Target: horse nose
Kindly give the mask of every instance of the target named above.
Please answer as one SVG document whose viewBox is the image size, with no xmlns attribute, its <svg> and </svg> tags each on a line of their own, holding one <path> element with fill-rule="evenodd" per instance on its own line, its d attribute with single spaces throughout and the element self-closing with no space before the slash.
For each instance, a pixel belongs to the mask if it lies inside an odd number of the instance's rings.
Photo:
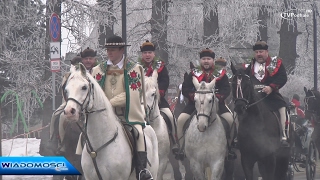
<svg viewBox="0 0 320 180">
<path fill-rule="evenodd" d="M 71 115 L 75 115 L 76 111 L 76 109 L 74 108 L 69 108 L 71 109 L 66 109 L 64 110 L 64 114 L 68 116 L 69 115 L 70 116 Z"/>
</svg>

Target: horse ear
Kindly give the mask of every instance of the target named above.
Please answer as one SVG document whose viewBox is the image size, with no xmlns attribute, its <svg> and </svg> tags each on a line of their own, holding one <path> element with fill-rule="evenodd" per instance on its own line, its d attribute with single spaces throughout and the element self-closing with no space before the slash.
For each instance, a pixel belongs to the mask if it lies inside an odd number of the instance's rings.
<svg viewBox="0 0 320 180">
<path fill-rule="evenodd" d="M 200 83 L 199 83 L 197 78 L 193 76 L 193 77 L 192 81 L 197 91 L 199 89 L 200 85 Z"/>
<path fill-rule="evenodd" d="M 304 90 L 307 95 L 307 93 L 308 91 L 306 87 L 304 87 Z"/>
<path fill-rule="evenodd" d="M 76 67 L 75 66 L 71 64 L 70 68 L 70 72 L 73 73 L 76 71 Z"/>
<path fill-rule="evenodd" d="M 188 75 L 188 73 L 186 71 L 184 75 L 184 79 L 185 81 Z"/>
<path fill-rule="evenodd" d="M 85 66 L 81 63 L 79 63 L 79 65 L 82 76 L 86 77 L 86 73 L 87 73 Z"/>
<path fill-rule="evenodd" d="M 211 89 L 215 89 L 214 88 L 216 82 L 216 78 L 214 78 L 209 84 L 209 88 Z"/>
<path fill-rule="evenodd" d="M 237 71 L 235 67 L 231 61 L 231 68 L 233 75 L 235 75 Z"/>
</svg>

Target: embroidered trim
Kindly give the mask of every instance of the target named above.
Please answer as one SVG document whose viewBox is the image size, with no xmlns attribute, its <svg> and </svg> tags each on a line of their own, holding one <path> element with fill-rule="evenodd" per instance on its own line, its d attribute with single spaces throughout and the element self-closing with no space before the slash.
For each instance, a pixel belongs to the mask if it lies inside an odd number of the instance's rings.
<svg viewBox="0 0 320 180">
<path fill-rule="evenodd" d="M 141 92 L 141 85 L 140 81 L 141 77 L 140 74 L 139 74 L 134 70 L 130 72 L 128 78 L 128 83 L 130 88 L 134 91 L 135 90 L 139 90 L 137 91 Z"/>
<path fill-rule="evenodd" d="M 214 70 L 213 71 L 210 75 L 214 76 L 213 77 L 213 78 L 217 78 L 217 80 L 219 80 L 226 74 L 226 70 L 225 69 L 220 67 L 221 66 L 214 66 Z M 192 69 L 191 70 L 192 75 L 196 77 L 200 83 L 205 76 L 205 74 L 201 67 L 202 66 L 198 66 Z"/>
<path fill-rule="evenodd" d="M 150 66 L 146 66 L 146 63 L 142 60 L 141 56 L 139 59 L 138 57 L 138 63 L 144 68 L 145 76 L 151 76 L 154 69 L 157 69 L 157 72 L 160 73 L 163 69 L 165 65 L 166 64 L 157 57 L 156 56 L 152 62 L 151 67 L 151 68 L 150 70 Z"/>
<path fill-rule="evenodd" d="M 270 75 L 271 76 L 275 75 L 278 71 L 282 62 L 282 61 L 280 58 L 279 60 L 277 56 L 275 56 L 271 58 L 271 60 L 270 64 L 266 67 Z"/>
</svg>

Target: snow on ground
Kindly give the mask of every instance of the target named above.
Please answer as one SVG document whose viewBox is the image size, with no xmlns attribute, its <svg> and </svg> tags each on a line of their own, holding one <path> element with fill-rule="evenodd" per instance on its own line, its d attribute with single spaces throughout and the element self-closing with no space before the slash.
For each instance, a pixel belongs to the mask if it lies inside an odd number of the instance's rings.
<svg viewBox="0 0 320 180">
<path fill-rule="evenodd" d="M 2 156 L 40 156 L 39 151 L 40 139 L 32 138 L 27 139 L 21 138 L 16 138 L 18 139 L 13 139 L 9 140 L 3 139 L 2 142 Z M 26 176 L 18 175 L 6 175 L 1 177 L 4 180 L 32 180 L 30 179 L 37 180 L 48 180 L 52 179 L 52 176 L 34 175 L 35 176 L 29 175 L 24 175 Z"/>
</svg>

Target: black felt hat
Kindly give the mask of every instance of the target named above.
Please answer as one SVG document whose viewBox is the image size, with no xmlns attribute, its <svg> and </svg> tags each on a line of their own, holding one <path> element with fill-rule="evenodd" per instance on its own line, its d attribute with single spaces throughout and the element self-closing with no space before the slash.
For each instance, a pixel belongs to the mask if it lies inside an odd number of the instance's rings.
<svg viewBox="0 0 320 180">
<path fill-rule="evenodd" d="M 120 36 L 111 36 L 111 37 L 107 39 L 105 46 L 106 48 L 110 47 L 109 48 L 121 47 L 130 46 L 132 45 L 127 45 Z"/>
</svg>

